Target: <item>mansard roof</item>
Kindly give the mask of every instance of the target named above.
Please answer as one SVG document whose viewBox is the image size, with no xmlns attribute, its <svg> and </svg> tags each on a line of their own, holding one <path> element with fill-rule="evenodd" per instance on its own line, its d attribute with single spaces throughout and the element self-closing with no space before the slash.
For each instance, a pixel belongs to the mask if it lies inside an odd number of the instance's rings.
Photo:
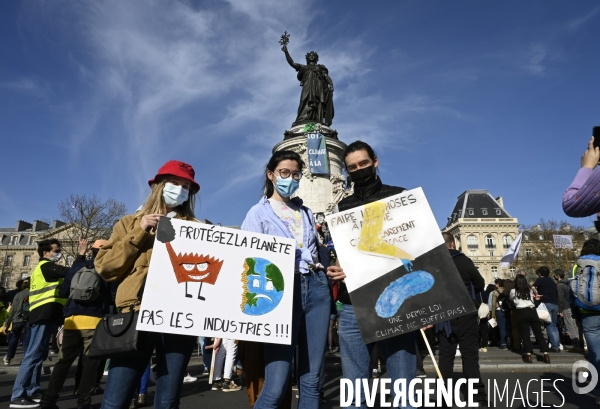
<svg viewBox="0 0 600 409">
<path fill-rule="evenodd" d="M 447 226 L 455 222 L 460 218 L 467 219 L 489 219 L 510 218 L 512 217 L 494 197 L 490 194 L 488 190 L 467 190 L 459 196 L 452 212 L 448 219 Z"/>
</svg>

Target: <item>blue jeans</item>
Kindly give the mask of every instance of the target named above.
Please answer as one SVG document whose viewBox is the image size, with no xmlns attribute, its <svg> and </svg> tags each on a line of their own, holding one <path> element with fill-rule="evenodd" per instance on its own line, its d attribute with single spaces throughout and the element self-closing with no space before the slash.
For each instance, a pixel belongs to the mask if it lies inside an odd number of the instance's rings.
<svg viewBox="0 0 600 409">
<path fill-rule="evenodd" d="M 21 322 L 17 323 L 13 323 L 12 328 L 12 334 L 8 346 L 7 354 L 6 359 L 11 360 L 14 358 L 19 342 L 22 333 L 23 335 L 23 348 L 24 354 L 27 350 L 31 333 L 31 329 L 27 322 Z"/>
<path fill-rule="evenodd" d="M 155 338 L 157 367 L 156 365 L 157 379 L 154 405 L 155 409 L 169 409 L 178 408 L 181 390 L 188 363 L 196 343 L 196 337 L 170 334 L 153 334 Z M 128 409 L 133 395 L 138 386 L 151 358 L 151 353 L 142 355 L 131 357 L 119 357 L 110 359 L 110 369 L 102 404 L 103 409 Z"/>
<path fill-rule="evenodd" d="M 557 304 L 549 303 L 545 303 L 550 315 L 551 319 L 551 323 L 547 324 L 546 327 L 550 344 L 553 349 L 559 349 L 560 343 L 560 339 L 558 330 L 557 325 L 557 319 L 559 311 L 559 308 Z"/>
<path fill-rule="evenodd" d="M 149 381 L 150 373 L 150 364 L 149 362 L 142 376 L 139 387 L 139 394 L 143 394 L 143 395 L 147 394 L 147 390 Z M 138 396 L 134 396 L 135 399 Z"/>
<path fill-rule="evenodd" d="M 50 338 L 55 328 L 55 323 L 46 323 L 32 324 L 29 345 L 22 362 L 13 388 L 11 399 L 12 400 L 27 396 L 31 396 L 40 390 L 40 382 L 42 366 L 43 362 L 47 359 L 49 350 L 49 344 Z"/>
<path fill-rule="evenodd" d="M 502 348 L 507 346 L 507 326 L 506 315 L 504 311 L 500 310 L 496 310 L 496 317 L 500 335 L 500 345 L 498 345 Z"/>
<path fill-rule="evenodd" d="M 208 338 L 206 337 L 199 337 L 199 341 L 202 355 L 203 359 L 204 369 L 205 372 L 211 371 L 210 370 L 212 359 L 212 350 L 206 350 L 205 347 L 206 347 Z"/>
<path fill-rule="evenodd" d="M 600 374 L 600 315 L 581 314 L 582 318 L 582 327 L 583 333 L 587 342 L 588 354 L 588 360 Z M 594 391 L 595 395 L 600 397 L 600 385 L 597 385 Z"/>
<path fill-rule="evenodd" d="M 364 345 L 352 305 L 343 305 L 341 313 L 339 328 L 340 354 L 341 358 L 343 377 L 350 380 L 355 384 L 355 379 L 370 379 L 370 357 L 375 343 Z M 386 360 L 386 368 L 392 382 L 392 393 L 394 381 L 398 379 L 406 379 L 407 384 L 416 377 L 415 333 L 409 333 L 378 341 L 380 347 Z M 367 408 L 364 394 L 361 387 L 360 408 Z M 351 407 L 357 404 L 353 401 Z M 406 408 L 413 408 L 409 404 Z"/>
<path fill-rule="evenodd" d="M 328 280 L 324 272 L 320 271 L 306 274 L 296 274 L 294 281 L 294 298 L 291 340 L 291 345 L 271 344 L 265 344 L 264 350 L 265 364 L 265 378 L 262 390 L 254 405 L 254 409 L 276 409 L 285 396 L 291 372 L 291 365 L 296 345 L 299 347 L 299 358 L 297 362 L 299 375 L 299 409 L 319 409 L 319 383 L 321 366 L 325 351 L 327 339 L 331 301 Z"/>
</svg>

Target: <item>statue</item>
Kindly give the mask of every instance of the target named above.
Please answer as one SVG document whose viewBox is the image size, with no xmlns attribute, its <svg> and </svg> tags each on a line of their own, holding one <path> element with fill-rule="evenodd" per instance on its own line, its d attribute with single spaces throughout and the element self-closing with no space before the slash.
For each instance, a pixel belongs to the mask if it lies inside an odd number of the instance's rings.
<svg viewBox="0 0 600 409">
<path fill-rule="evenodd" d="M 286 31 L 282 36 L 280 42 L 287 61 L 291 67 L 295 69 L 298 73 L 297 77 L 302 88 L 298 110 L 297 117 L 292 126 L 310 123 L 321 123 L 330 126 L 334 117 L 333 96 L 334 86 L 327 69 L 324 65 L 317 64 L 318 60 L 318 54 L 312 50 L 306 54 L 306 65 L 295 63 L 291 57 L 287 49 L 287 45 L 289 41 L 289 35 Z"/>
</svg>

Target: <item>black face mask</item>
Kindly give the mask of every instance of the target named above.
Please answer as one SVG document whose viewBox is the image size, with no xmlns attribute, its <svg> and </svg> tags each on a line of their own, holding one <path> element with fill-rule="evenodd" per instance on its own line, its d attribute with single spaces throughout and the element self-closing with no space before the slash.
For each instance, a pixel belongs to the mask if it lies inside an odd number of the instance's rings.
<svg viewBox="0 0 600 409">
<path fill-rule="evenodd" d="M 376 181 L 376 172 L 375 167 L 372 165 L 349 173 L 351 180 L 357 188 L 362 188 L 370 185 Z"/>
</svg>

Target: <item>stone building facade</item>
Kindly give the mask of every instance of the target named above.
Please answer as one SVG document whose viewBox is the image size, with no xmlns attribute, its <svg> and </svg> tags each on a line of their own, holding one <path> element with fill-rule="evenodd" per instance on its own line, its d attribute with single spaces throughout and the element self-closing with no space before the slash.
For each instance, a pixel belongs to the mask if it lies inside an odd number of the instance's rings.
<svg viewBox="0 0 600 409">
<path fill-rule="evenodd" d="M 57 220 L 51 225 L 45 222 L 37 220 L 31 223 L 25 221 L 19 220 L 14 228 L 0 228 L 0 286 L 5 287 L 7 290 L 15 288 L 17 281 L 29 276 L 39 261 L 39 257 L 37 251 L 37 242 L 49 238 L 56 238 L 62 241 L 63 247 L 67 247 L 66 238 L 72 236 L 67 234 L 71 226 L 65 224 Z M 71 255 L 65 254 L 59 263 L 65 265 L 70 265 L 75 258 Z"/>
<path fill-rule="evenodd" d="M 505 209 L 502 197 L 495 198 L 486 190 L 467 190 L 459 196 L 453 210 L 443 231 L 453 234 L 458 249 L 472 259 L 487 283 L 491 283 L 496 278 L 509 278 L 514 276 L 515 267 L 505 268 L 500 267 L 500 260 L 504 254 L 518 235 L 518 219 L 511 216 Z"/>
</svg>

